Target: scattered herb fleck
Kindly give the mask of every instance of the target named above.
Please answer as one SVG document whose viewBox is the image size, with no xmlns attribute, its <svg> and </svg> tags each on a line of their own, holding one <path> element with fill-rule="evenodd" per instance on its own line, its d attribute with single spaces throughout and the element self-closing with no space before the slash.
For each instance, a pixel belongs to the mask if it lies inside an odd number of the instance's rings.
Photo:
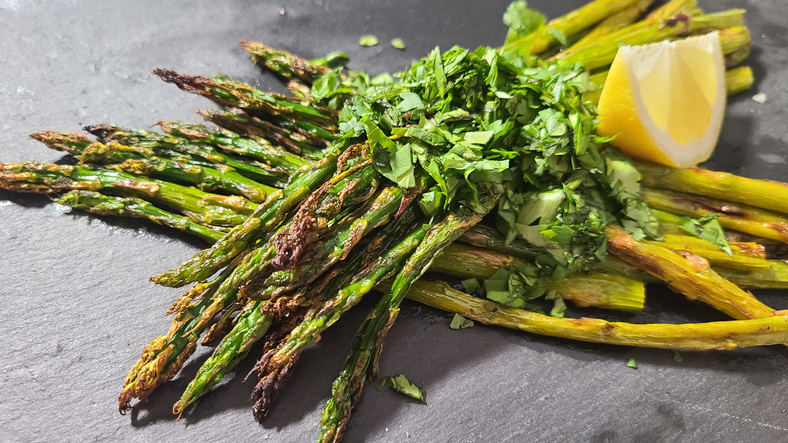
<svg viewBox="0 0 788 443">
<path fill-rule="evenodd" d="M 391 383 L 392 388 L 399 392 L 421 401 L 425 401 L 425 395 L 423 389 L 409 382 L 404 375 L 401 374 L 394 377 L 387 378 Z"/>
<path fill-rule="evenodd" d="M 373 35 L 365 35 L 360 38 L 359 43 L 361 46 L 368 47 L 375 46 L 379 44 L 379 41 L 377 37 Z"/>
<path fill-rule="evenodd" d="M 399 38 L 395 38 L 390 41 L 391 46 L 397 49 L 403 50 L 407 47 L 406 46 L 403 40 Z"/>
<path fill-rule="evenodd" d="M 461 316 L 455 313 L 450 324 L 450 328 L 455 330 L 473 327 L 474 326 L 474 322 Z"/>
<path fill-rule="evenodd" d="M 635 359 L 630 359 L 627 364 L 626 366 L 633 369 L 637 369 L 638 367 L 636 362 Z"/>
<path fill-rule="evenodd" d="M 733 256 L 732 250 L 725 237 L 723 229 L 719 222 L 718 218 L 720 214 L 716 214 L 707 215 L 698 219 L 686 217 L 682 217 L 682 229 L 693 235 L 717 246 L 731 256 Z"/>
<path fill-rule="evenodd" d="M 673 353 L 673 360 L 678 363 L 684 362 L 683 361 L 683 359 L 679 351 L 674 350 Z"/>
</svg>

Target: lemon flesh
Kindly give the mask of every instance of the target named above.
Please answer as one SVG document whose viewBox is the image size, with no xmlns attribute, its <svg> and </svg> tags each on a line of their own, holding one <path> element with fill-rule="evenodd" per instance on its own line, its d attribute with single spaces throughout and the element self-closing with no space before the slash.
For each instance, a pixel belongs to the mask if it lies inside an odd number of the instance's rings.
<svg viewBox="0 0 788 443">
<path fill-rule="evenodd" d="M 709 158 L 716 144 L 723 121 L 726 99 L 723 56 L 717 32 L 671 42 L 664 42 L 639 46 L 622 46 L 614 59 L 600 97 L 598 107 L 600 124 L 597 129 L 601 136 L 617 136 L 611 143 L 631 157 L 680 168 L 691 167 Z"/>
</svg>

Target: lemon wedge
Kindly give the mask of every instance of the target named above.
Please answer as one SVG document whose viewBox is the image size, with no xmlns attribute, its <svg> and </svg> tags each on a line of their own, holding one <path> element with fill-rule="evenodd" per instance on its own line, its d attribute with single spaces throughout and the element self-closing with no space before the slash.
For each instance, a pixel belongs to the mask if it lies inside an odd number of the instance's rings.
<svg viewBox="0 0 788 443">
<path fill-rule="evenodd" d="M 664 42 L 639 46 L 623 46 L 618 50 L 602 90 L 598 105 L 599 119 L 598 133 L 603 136 L 617 136 L 611 143 L 631 157 L 680 168 L 691 167 L 709 158 L 716 144 L 723 120 L 726 100 L 724 62 L 717 31 L 704 35 L 671 42 Z"/>
</svg>

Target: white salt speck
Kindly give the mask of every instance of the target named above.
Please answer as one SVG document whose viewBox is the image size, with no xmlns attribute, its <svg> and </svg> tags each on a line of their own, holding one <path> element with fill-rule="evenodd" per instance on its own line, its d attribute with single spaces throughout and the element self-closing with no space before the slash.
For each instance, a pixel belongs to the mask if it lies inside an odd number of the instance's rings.
<svg viewBox="0 0 788 443">
<path fill-rule="evenodd" d="M 759 153 L 755 155 L 762 160 L 766 161 L 767 163 L 776 164 L 785 164 L 787 160 L 783 157 L 775 154 L 767 153 Z"/>
<path fill-rule="evenodd" d="M 759 94 L 755 94 L 752 98 L 752 100 L 760 104 L 764 104 L 767 100 L 767 95 L 764 93 L 757 93 Z"/>
</svg>

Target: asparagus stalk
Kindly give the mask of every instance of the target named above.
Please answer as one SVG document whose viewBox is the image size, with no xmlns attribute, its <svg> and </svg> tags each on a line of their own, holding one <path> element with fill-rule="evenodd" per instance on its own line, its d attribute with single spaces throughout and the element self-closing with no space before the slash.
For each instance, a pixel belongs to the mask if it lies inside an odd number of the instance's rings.
<svg viewBox="0 0 788 443">
<path fill-rule="evenodd" d="M 640 0 L 627 7 L 609 16 L 600 22 L 590 31 L 566 50 L 573 50 L 594 45 L 598 39 L 635 22 L 652 4 L 654 0 Z"/>
<path fill-rule="evenodd" d="M 686 25 L 674 24 L 672 26 L 652 25 L 632 34 L 625 36 L 618 40 L 585 48 L 572 52 L 567 51 L 559 58 L 554 60 L 562 60 L 567 63 L 581 63 L 589 70 L 600 68 L 611 64 L 620 45 L 639 45 L 677 38 L 686 35 L 701 34 L 716 30 L 744 26 L 743 22 L 744 10 L 737 9 L 687 18 Z M 749 39 L 740 33 L 720 33 L 720 42 L 724 49 L 737 48 L 749 45 Z"/>
<path fill-rule="evenodd" d="M 165 133 L 184 138 L 196 143 L 202 143 L 210 145 L 220 150 L 260 161 L 285 172 L 291 174 L 313 163 L 299 156 L 288 152 L 260 138 L 241 137 L 231 133 L 215 131 L 198 124 L 189 124 L 169 121 L 171 122 L 159 122 L 160 126 Z"/>
<path fill-rule="evenodd" d="M 144 218 L 159 224 L 169 226 L 197 236 L 210 242 L 214 242 L 221 238 L 225 233 L 219 230 L 204 226 L 196 223 L 187 217 L 180 216 L 160 209 L 145 200 L 134 198 L 113 197 L 91 191 L 73 190 L 53 200 L 57 203 L 101 215 L 131 216 L 137 218 Z"/>
<path fill-rule="evenodd" d="M 662 280 L 675 291 L 681 293 L 691 300 L 695 299 L 707 303 L 735 319 L 758 318 L 765 318 L 773 315 L 774 310 L 760 302 L 754 297 L 723 278 L 709 268 L 706 261 L 691 255 L 686 257 L 656 245 L 638 242 L 623 231 L 614 227 L 609 227 L 607 231 L 609 238 L 607 245 L 608 252 L 619 259 L 635 266 Z"/>
<path fill-rule="evenodd" d="M 284 51 L 271 48 L 261 43 L 245 40 L 241 40 L 240 45 L 252 55 L 252 61 L 256 64 L 261 64 L 278 74 L 287 79 L 291 79 L 296 78 L 306 83 L 311 83 L 321 76 L 331 70 L 326 66 L 315 65 L 306 60 Z"/>
<path fill-rule="evenodd" d="M 246 357 L 252 345 L 265 335 L 273 321 L 272 317 L 263 314 L 261 308 L 262 302 L 249 302 L 240 314 L 233 329 L 224 337 L 213 353 L 203 364 L 178 401 L 173 407 L 173 413 L 179 415 L 190 405 L 219 382 L 227 372 L 231 370 Z"/>
<path fill-rule="evenodd" d="M 21 164 L 0 164 L 0 188 L 21 192 L 44 193 L 48 194 L 74 190 L 104 191 L 118 194 L 122 196 L 149 199 L 180 211 L 195 222 L 203 225 L 234 226 L 242 223 L 255 209 L 257 205 L 239 196 L 225 196 L 207 193 L 194 188 L 179 185 L 165 181 L 136 176 L 120 171 L 83 166 L 55 165 L 36 162 L 26 162 Z"/>
<path fill-rule="evenodd" d="M 641 174 L 643 185 L 653 188 L 667 189 L 683 192 L 691 192 L 698 195 L 741 203 L 756 207 L 788 214 L 788 201 L 784 198 L 788 185 L 784 183 L 746 178 L 723 172 L 710 171 L 696 167 L 688 169 L 677 169 L 646 162 L 634 161 L 635 165 Z"/>
<path fill-rule="evenodd" d="M 479 299 L 453 289 L 441 282 L 418 281 L 414 284 L 408 295 L 409 299 L 486 324 L 521 330 L 530 333 L 595 343 L 673 349 L 712 350 L 731 350 L 742 347 L 779 344 L 788 341 L 788 318 L 781 315 L 759 319 L 701 323 L 695 324 L 633 324 L 621 322 L 610 322 L 600 319 L 584 318 L 578 319 L 558 318 L 504 306 L 488 300 Z"/>
<path fill-rule="evenodd" d="M 82 134 L 63 134 L 52 131 L 41 131 L 31 135 L 32 138 L 42 142 L 52 149 L 66 151 L 78 158 L 83 163 L 107 166 L 137 175 L 146 175 L 164 180 L 170 180 L 193 186 L 204 191 L 214 191 L 219 190 L 237 195 L 241 195 L 256 203 L 261 203 L 269 192 L 273 192 L 275 188 L 264 185 L 243 176 L 232 170 L 223 171 L 205 166 L 175 161 L 165 158 L 158 157 L 149 149 L 125 146 L 115 142 L 105 144 L 98 142 L 91 142 Z M 188 156 L 182 159 L 188 161 Z"/>
<path fill-rule="evenodd" d="M 419 279 L 430 266 L 441 251 L 459 237 L 469 228 L 479 223 L 486 213 L 479 213 L 466 208 L 461 208 L 456 212 L 452 212 L 429 230 L 413 254 L 409 257 L 393 282 L 389 291 L 378 303 L 362 324 L 354 340 L 350 354 L 342 370 L 332 386 L 332 396 L 327 403 L 322 414 L 321 423 L 321 435 L 318 440 L 322 442 L 335 442 L 340 440 L 343 431 L 350 417 L 352 407 L 359 397 L 368 378 L 377 374 L 378 359 L 382 349 L 382 344 L 386 334 L 398 316 L 400 304 L 415 281 Z M 488 212 L 494 208 L 498 200 L 498 195 L 488 195 L 481 200 L 482 207 Z"/>
<path fill-rule="evenodd" d="M 574 51 L 596 45 L 600 45 L 614 41 L 618 41 L 624 37 L 646 28 L 652 25 L 662 23 L 666 20 L 673 18 L 681 14 L 700 15 L 692 12 L 696 5 L 695 0 L 671 0 L 655 10 L 642 20 L 618 29 L 612 30 L 603 35 L 599 35 L 592 41 L 585 42 L 585 44 L 578 43 L 556 55 L 554 58 L 561 58 Z M 623 14 L 627 9 L 634 8 L 634 5 L 618 13 Z"/>
<path fill-rule="evenodd" d="M 106 143 L 114 141 L 123 145 L 149 149 L 159 156 L 178 159 L 184 156 L 190 158 L 190 162 L 218 168 L 232 168 L 242 175 L 258 182 L 278 187 L 283 187 L 289 177 L 284 172 L 241 160 L 218 151 L 212 147 L 204 144 L 195 144 L 181 138 L 145 131 L 125 129 L 110 125 L 103 124 L 85 127 L 85 130 L 96 136 L 101 142 Z"/>
<path fill-rule="evenodd" d="M 550 278 L 540 278 L 540 285 L 548 290 L 555 290 L 564 300 L 570 300 L 579 307 L 593 306 L 605 309 L 622 310 L 642 310 L 645 302 L 645 287 L 643 282 L 620 276 L 597 273 L 588 274 L 574 273 L 557 280 Z M 461 278 L 490 278 L 499 268 L 508 266 L 515 268 L 524 265 L 522 261 L 510 255 L 488 249 L 484 249 L 453 243 L 445 248 L 431 266 L 429 270 Z"/>
<path fill-rule="evenodd" d="M 554 34 L 558 33 L 567 36 L 576 34 L 601 21 L 607 17 L 620 11 L 632 5 L 637 0 L 595 0 L 561 17 L 552 20 L 543 27 L 535 31 L 531 34 L 508 44 L 503 46 L 502 51 L 517 50 L 525 54 L 535 55 L 543 52 L 558 41 Z"/>
<path fill-rule="evenodd" d="M 327 141 L 313 137 L 308 138 L 297 132 L 288 131 L 272 123 L 249 115 L 237 107 L 228 111 L 210 110 L 203 110 L 197 111 L 204 119 L 221 127 L 247 137 L 259 137 L 282 146 L 294 155 L 302 154 L 314 158 L 318 158 Z"/>
<path fill-rule="evenodd" d="M 722 200 L 665 190 L 642 188 L 640 197 L 651 207 L 676 214 L 698 218 L 715 213 L 719 213 L 719 222 L 725 228 L 732 229 L 765 238 L 788 243 L 788 217 L 782 214 L 742 204 L 732 204 Z"/>
<path fill-rule="evenodd" d="M 295 98 L 290 98 L 275 94 L 266 93 L 250 86 L 221 76 L 207 77 L 192 76 L 162 69 L 157 69 L 152 72 L 168 83 L 173 83 L 184 91 L 197 94 L 210 99 L 222 106 L 235 107 L 254 112 L 261 112 L 268 115 L 290 119 L 308 121 L 330 130 L 334 128 L 336 118 L 330 111 L 303 104 Z"/>
</svg>

